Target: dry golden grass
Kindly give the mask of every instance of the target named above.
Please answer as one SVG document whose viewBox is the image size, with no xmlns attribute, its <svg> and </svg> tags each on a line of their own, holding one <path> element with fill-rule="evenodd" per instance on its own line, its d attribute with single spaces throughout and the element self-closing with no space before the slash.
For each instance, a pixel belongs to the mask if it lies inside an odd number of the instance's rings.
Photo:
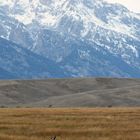
<svg viewBox="0 0 140 140">
<path fill-rule="evenodd" d="M 45 109 L 0 109 L 0 140 L 51 140 L 51 137 L 56 136 L 56 140 L 140 140 L 140 108 L 126 108 L 120 109 L 122 108 L 98 109 L 87 109 L 89 108 L 81 109 Z"/>
</svg>

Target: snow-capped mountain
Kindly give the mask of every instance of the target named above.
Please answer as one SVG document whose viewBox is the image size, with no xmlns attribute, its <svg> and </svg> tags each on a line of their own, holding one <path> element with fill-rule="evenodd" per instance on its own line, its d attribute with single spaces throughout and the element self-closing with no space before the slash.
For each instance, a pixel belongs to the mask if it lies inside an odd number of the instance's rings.
<svg viewBox="0 0 140 140">
<path fill-rule="evenodd" d="M 63 70 L 69 73 L 69 75 L 73 77 L 78 76 L 104 76 L 127 77 L 140 77 L 140 15 L 129 11 L 128 9 L 119 4 L 110 4 L 101 0 L 6 0 L 4 1 L 0 1 L 0 36 L 17 44 L 24 47 L 32 52 L 42 56 L 53 61 L 59 65 Z"/>
</svg>

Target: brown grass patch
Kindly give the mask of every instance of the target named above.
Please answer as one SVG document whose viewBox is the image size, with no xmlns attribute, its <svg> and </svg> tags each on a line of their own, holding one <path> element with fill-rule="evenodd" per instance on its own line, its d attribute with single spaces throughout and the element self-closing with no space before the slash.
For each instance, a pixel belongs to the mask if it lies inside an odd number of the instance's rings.
<svg viewBox="0 0 140 140">
<path fill-rule="evenodd" d="M 51 137 L 56 136 L 56 140 L 112 140 L 140 140 L 140 108 L 120 108 L 88 109 L 89 108 L 81 109 L 47 109 L 39 108 L 37 109 L 0 109 L 0 140 L 51 140 Z"/>
</svg>

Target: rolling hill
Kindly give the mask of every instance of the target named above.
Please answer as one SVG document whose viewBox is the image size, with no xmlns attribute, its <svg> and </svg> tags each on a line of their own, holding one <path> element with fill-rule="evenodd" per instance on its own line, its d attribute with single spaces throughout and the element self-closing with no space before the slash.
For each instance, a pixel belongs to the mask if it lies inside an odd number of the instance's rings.
<svg viewBox="0 0 140 140">
<path fill-rule="evenodd" d="M 121 107 L 130 106 L 128 107 L 136 106 L 140 106 L 140 80 L 138 79 L 122 79 L 102 78 L 79 78 L 75 79 L 59 79 L 37 80 L 24 80 L 22 81 L 18 80 L 0 81 L 0 106 L 14 107 L 18 106 L 27 107 L 83 107 Z"/>
</svg>

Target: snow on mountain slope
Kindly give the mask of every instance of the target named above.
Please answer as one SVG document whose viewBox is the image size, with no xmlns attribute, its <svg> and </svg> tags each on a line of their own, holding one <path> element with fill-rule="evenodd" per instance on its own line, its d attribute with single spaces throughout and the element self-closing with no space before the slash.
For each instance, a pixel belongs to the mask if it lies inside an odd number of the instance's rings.
<svg viewBox="0 0 140 140">
<path fill-rule="evenodd" d="M 80 1 L 72 0 L 59 0 L 61 1 L 55 0 L 5 0 L 0 3 L 1 7 L 4 7 L 6 11 L 7 9 L 9 12 L 9 16 L 11 16 L 23 23 L 26 24 L 31 24 L 34 20 L 38 22 L 42 25 L 48 26 L 48 27 L 57 25 L 57 24 L 65 14 L 75 19 L 72 20 L 84 20 L 84 23 L 94 23 L 97 25 L 95 26 L 100 26 L 106 29 L 109 29 L 114 30 L 121 33 L 127 34 L 131 36 L 135 35 L 135 33 L 134 26 L 123 23 L 121 18 L 125 17 L 130 18 L 133 16 L 135 17 L 135 13 L 130 13 L 126 8 L 120 5 L 106 4 L 108 3 L 101 1 L 103 0 L 78 0 Z"/>
<path fill-rule="evenodd" d="M 32 0 L 6 0 L 4 1 L 0 1 L 0 35 L 1 37 L 16 43 L 26 48 L 35 53 L 43 56 L 52 60 L 59 64 L 61 68 L 63 68 L 68 71 L 71 76 L 106 76 L 129 77 L 139 77 L 140 71 L 140 15 L 129 11 L 128 9 L 119 4 L 110 4 L 100 0 Z M 124 68 L 118 65 L 125 65 L 128 69 Z M 77 56 L 72 56 L 75 54 Z M 96 52 L 98 55 L 97 57 Z"/>
</svg>

